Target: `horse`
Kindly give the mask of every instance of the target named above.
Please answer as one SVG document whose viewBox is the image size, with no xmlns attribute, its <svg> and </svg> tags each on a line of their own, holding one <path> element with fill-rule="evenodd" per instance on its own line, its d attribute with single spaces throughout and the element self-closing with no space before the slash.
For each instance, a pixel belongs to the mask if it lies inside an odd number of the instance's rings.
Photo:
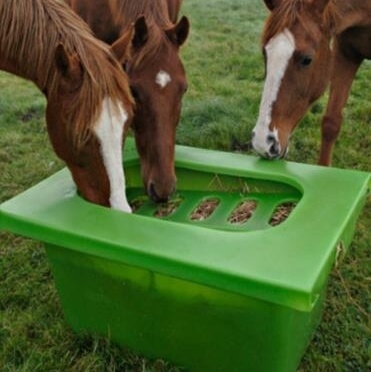
<svg viewBox="0 0 371 372">
<path fill-rule="evenodd" d="M 322 120 L 321 139 L 321 148 L 317 164 L 327 166 L 331 165 L 333 147 L 339 134 L 342 121 L 342 112 L 348 98 L 353 80 L 359 67 L 364 60 L 371 58 L 371 1 L 357 0 L 263 0 L 271 12 L 265 23 L 262 40 L 266 69 L 266 78 L 263 90 L 258 119 L 252 133 L 252 145 L 256 152 L 263 157 L 273 159 L 284 157 L 288 149 L 289 137 L 312 103 L 320 97 L 329 84 L 330 88 L 327 108 Z"/>
<path fill-rule="evenodd" d="M 134 102 L 131 94 L 127 76 L 107 45 L 96 39 L 87 26 L 66 4 L 53 0 L 0 0 L 0 69 L 32 81 L 46 97 L 46 122 L 48 134 L 55 152 L 67 165 L 79 192 L 87 201 L 127 212 L 132 211 L 125 196 L 125 179 L 122 164 L 122 139 L 133 117 Z M 124 35 L 121 40 L 129 49 L 134 30 L 129 34 Z"/>
<path fill-rule="evenodd" d="M 75 11 L 88 23 L 96 37 L 107 43 L 112 44 L 112 48 L 120 50 L 121 46 L 117 39 L 133 24 L 135 29 L 129 56 L 120 60 L 124 69 L 128 73 L 130 85 L 136 104 L 132 126 L 138 151 L 141 161 L 141 171 L 144 188 L 154 202 L 166 202 L 175 189 L 176 181 L 174 165 L 175 139 L 176 128 L 180 118 L 182 98 L 187 89 L 187 81 L 184 67 L 179 56 L 179 50 L 186 40 L 189 32 L 189 20 L 184 16 L 177 22 L 178 15 L 182 0 L 65 0 L 70 7 Z"/>
</svg>

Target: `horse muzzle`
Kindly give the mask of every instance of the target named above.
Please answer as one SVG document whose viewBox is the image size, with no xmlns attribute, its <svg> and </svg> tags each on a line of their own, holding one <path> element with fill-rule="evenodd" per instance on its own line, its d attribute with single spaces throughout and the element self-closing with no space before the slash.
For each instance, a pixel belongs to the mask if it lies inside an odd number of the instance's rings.
<svg viewBox="0 0 371 372">
<path fill-rule="evenodd" d="M 156 203 L 164 203 L 168 202 L 173 193 L 175 192 L 176 186 L 175 182 L 170 183 L 172 184 L 166 185 L 161 185 L 160 183 L 150 182 L 149 183 L 147 187 L 147 193 L 151 200 L 155 202 Z"/>
<path fill-rule="evenodd" d="M 252 147 L 255 152 L 260 156 L 267 159 L 274 160 L 283 158 L 287 155 L 288 151 L 288 147 L 282 148 L 282 147 L 276 135 L 270 134 L 266 135 L 263 140 L 255 135 L 255 132 L 253 132 L 252 141 Z"/>
</svg>

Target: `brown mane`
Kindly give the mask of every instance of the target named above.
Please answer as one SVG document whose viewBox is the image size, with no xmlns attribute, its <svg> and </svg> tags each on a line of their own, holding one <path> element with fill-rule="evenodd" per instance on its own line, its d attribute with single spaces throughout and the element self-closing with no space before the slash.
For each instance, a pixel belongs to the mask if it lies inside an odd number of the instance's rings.
<svg viewBox="0 0 371 372">
<path fill-rule="evenodd" d="M 265 45 L 273 36 L 283 32 L 285 28 L 291 28 L 298 21 L 304 28 L 306 23 L 303 19 L 303 14 L 305 15 L 303 9 L 306 4 L 305 0 L 285 0 L 271 12 L 265 24 L 262 36 L 262 44 Z M 331 35 L 334 30 L 338 21 L 339 17 L 337 4 L 337 0 L 330 0 L 330 1 L 325 10 L 322 21 L 322 28 Z"/>
<path fill-rule="evenodd" d="M 57 94 L 61 81 L 61 77 L 55 66 L 55 52 L 57 44 L 62 43 L 68 54 L 76 54 L 81 62 L 83 77 L 79 92 L 71 103 L 66 109 L 66 126 L 75 140 L 76 144 L 81 145 L 89 138 L 91 127 L 95 122 L 100 111 L 101 103 L 106 95 L 115 100 L 123 101 L 123 97 L 128 97 L 128 103 L 131 100 L 126 76 L 120 72 L 120 67 L 107 47 L 92 36 L 87 26 L 64 3 L 54 0 L 12 0 L 0 2 L 0 54 L 12 63 L 19 75 L 34 81 L 41 90 L 49 97 Z"/>
<path fill-rule="evenodd" d="M 135 57 L 133 64 L 135 65 L 144 64 L 148 61 L 154 60 L 158 54 L 162 45 L 168 45 L 169 41 L 164 31 L 174 26 L 169 17 L 169 13 L 168 9 L 167 0 L 134 0 L 108 0 L 111 11 L 111 14 L 116 15 L 114 22 L 122 32 L 140 16 L 144 14 L 149 31 L 149 36 L 148 40 Z"/>
</svg>

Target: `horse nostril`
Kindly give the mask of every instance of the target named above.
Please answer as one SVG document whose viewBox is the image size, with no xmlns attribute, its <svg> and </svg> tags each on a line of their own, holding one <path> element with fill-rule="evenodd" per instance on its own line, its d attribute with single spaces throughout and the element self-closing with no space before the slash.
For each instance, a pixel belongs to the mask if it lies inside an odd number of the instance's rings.
<svg viewBox="0 0 371 372">
<path fill-rule="evenodd" d="M 271 134 L 267 136 L 267 143 L 269 144 L 273 143 L 273 144 L 277 143 L 277 140 L 275 136 Z"/>
<path fill-rule="evenodd" d="M 278 157 L 280 153 L 280 149 L 278 143 L 276 142 L 272 144 L 269 149 L 269 155 L 272 157 Z"/>
<path fill-rule="evenodd" d="M 151 182 L 148 189 L 149 196 L 150 196 L 152 200 L 156 202 L 158 198 L 158 196 L 157 196 L 155 188 L 154 183 Z"/>
<path fill-rule="evenodd" d="M 268 155 L 268 156 L 272 158 L 276 158 L 279 157 L 281 149 L 280 150 L 280 145 L 276 137 L 272 135 L 268 135 L 267 138 L 267 142 L 269 146 Z"/>
</svg>

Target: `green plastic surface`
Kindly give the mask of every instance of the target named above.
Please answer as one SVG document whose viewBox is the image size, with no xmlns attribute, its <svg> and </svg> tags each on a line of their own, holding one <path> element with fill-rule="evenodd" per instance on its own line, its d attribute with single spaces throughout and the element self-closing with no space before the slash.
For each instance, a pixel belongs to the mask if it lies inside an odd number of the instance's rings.
<svg viewBox="0 0 371 372">
<path fill-rule="evenodd" d="M 235 358 L 236 370 L 287 371 L 294 370 L 318 321 L 328 275 L 334 262 L 338 246 L 348 247 L 354 232 L 355 224 L 368 190 L 370 175 L 364 172 L 306 165 L 282 161 L 271 162 L 249 156 L 177 146 L 176 151 L 177 193 L 175 198 L 181 201 L 174 213 L 162 218 L 154 217 L 157 207 L 146 199 L 134 215 L 90 204 L 78 196 L 68 171 L 63 170 L 0 206 L 0 227 L 45 242 L 66 317 L 75 330 L 84 329 L 110 336 L 114 340 L 154 357 L 165 357 L 199 371 L 225 371 L 229 358 Z M 124 156 L 129 200 L 141 199 L 142 192 L 138 158 L 132 140 L 127 140 Z M 247 223 L 231 224 L 227 219 L 239 203 L 245 200 L 256 200 L 257 208 Z M 219 203 L 213 215 L 201 221 L 192 220 L 191 215 L 199 203 L 208 198 L 217 198 Z M 276 207 L 284 202 L 295 202 L 295 208 L 286 220 L 277 226 L 270 226 L 269 221 Z M 268 352 L 272 359 L 264 358 Z"/>
<path fill-rule="evenodd" d="M 186 371 L 209 372 L 281 372 L 295 371 L 312 333 L 320 319 L 320 314 L 325 293 L 324 289 L 310 312 L 302 311 L 245 296 L 240 295 L 108 260 L 95 257 L 75 251 L 68 251 L 60 246 L 46 245 L 47 253 L 52 265 L 53 273 L 67 321 L 77 331 L 87 331 L 108 337 L 113 341 L 137 351 L 151 358 L 164 358 L 184 367 Z"/>
<path fill-rule="evenodd" d="M 263 230 L 251 231 L 226 231 L 212 228 L 208 229 L 195 222 L 181 224 L 138 215 L 132 215 L 90 204 L 75 194 L 75 188 L 67 170 L 63 170 L 13 199 L 2 204 L 0 211 L 0 227 L 53 244 L 59 244 L 100 256 L 238 293 L 250 295 L 302 310 L 309 310 L 318 295 L 317 291 L 333 262 L 337 245 L 341 240 L 345 247 L 349 245 L 355 220 L 367 193 L 369 178 L 368 173 L 313 166 L 280 161 L 270 162 L 247 156 L 178 146 L 176 150 L 178 183 L 178 193 L 189 190 L 214 191 L 224 187 L 212 182 L 217 174 L 219 178 L 229 177 L 227 181 L 237 188 L 242 180 L 254 190 L 259 190 L 259 180 L 263 190 L 269 191 L 269 182 L 273 182 L 271 193 L 287 192 L 291 195 L 295 191 L 300 200 L 288 220 L 278 226 Z M 128 189 L 141 186 L 138 160 L 133 146 L 129 142 L 125 156 Z"/>
</svg>

